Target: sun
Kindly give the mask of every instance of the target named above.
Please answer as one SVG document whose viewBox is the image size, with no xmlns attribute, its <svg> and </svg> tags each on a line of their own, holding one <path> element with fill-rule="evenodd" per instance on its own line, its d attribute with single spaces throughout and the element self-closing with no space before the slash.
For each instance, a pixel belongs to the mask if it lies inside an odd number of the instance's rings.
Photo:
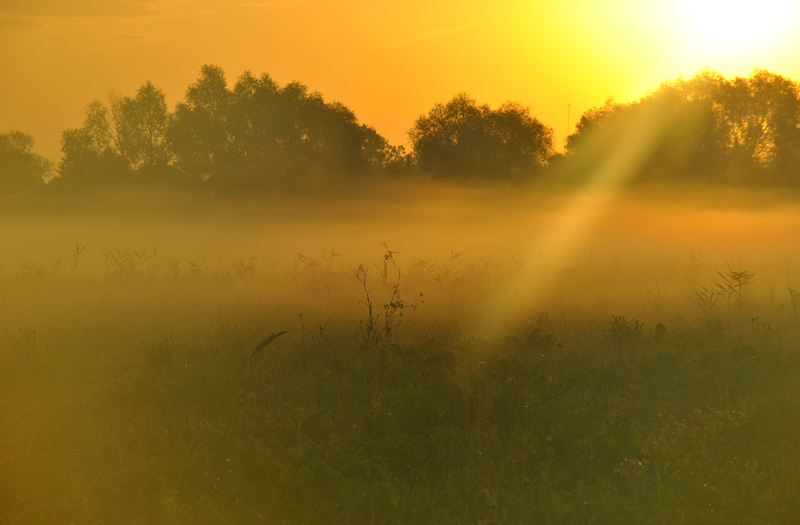
<svg viewBox="0 0 800 525">
<path fill-rule="evenodd" d="M 796 0 L 681 0 L 675 4 L 676 25 L 680 34 L 676 35 L 680 40 L 688 52 L 693 52 L 699 55 L 717 58 L 730 58 L 734 55 L 744 53 L 748 54 L 778 51 L 781 45 L 792 36 L 798 13 Z"/>
</svg>

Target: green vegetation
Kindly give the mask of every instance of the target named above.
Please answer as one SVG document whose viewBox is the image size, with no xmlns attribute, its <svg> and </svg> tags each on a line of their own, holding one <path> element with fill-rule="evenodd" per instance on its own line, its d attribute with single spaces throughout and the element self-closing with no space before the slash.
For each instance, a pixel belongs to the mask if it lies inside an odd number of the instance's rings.
<svg viewBox="0 0 800 525">
<path fill-rule="evenodd" d="M 686 523 L 796 523 L 800 517 L 800 360 L 796 289 L 770 286 L 781 281 L 739 266 L 712 271 L 698 254 L 655 267 L 609 261 L 575 263 L 563 268 L 554 300 L 493 331 L 481 334 L 479 309 L 502 283 L 542 270 L 531 261 L 467 261 L 458 253 L 443 261 L 411 260 L 389 251 L 373 265 L 348 266 L 332 248 L 316 259 L 299 255 L 288 267 L 249 259 L 213 264 L 167 256 L 153 249 L 99 249 L 79 244 L 64 258 L 22 260 L 2 268 L 0 362 L 0 523 Z"/>
</svg>

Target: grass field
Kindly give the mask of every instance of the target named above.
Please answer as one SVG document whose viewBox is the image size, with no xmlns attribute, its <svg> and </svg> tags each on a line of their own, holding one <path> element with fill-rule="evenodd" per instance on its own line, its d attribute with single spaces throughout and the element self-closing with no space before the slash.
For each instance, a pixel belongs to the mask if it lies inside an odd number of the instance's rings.
<svg viewBox="0 0 800 525">
<path fill-rule="evenodd" d="M 551 223 L 548 210 L 559 209 L 558 197 L 535 208 L 518 200 L 502 212 L 473 194 L 469 209 L 459 209 L 463 194 L 430 212 L 407 201 L 342 212 L 339 205 L 297 208 L 251 204 L 244 219 L 225 213 L 181 219 L 142 209 L 124 219 L 60 210 L 5 218 L 0 278 L 0 524 L 113 523 L 795 523 L 800 521 L 800 289 L 787 233 L 797 219 L 790 206 L 718 209 L 688 203 L 667 217 L 636 206 L 607 213 L 564 262 L 535 245 L 519 247 L 524 234 Z"/>
</svg>

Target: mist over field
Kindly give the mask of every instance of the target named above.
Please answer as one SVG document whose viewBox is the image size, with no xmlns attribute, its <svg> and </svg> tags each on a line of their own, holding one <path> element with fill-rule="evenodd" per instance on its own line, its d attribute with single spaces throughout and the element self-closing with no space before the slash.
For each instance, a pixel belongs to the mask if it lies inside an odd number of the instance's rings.
<svg viewBox="0 0 800 525">
<path fill-rule="evenodd" d="M 364 316 L 363 287 L 355 278 L 360 263 L 368 269 L 369 286 L 379 294 L 390 288 L 394 278 L 384 270 L 385 255 L 390 251 L 400 273 L 401 292 L 410 299 L 422 292 L 426 300 L 412 316 L 462 325 L 467 334 L 478 335 L 488 326 L 531 319 L 543 311 L 586 311 L 586 305 L 605 300 L 608 304 L 596 312 L 598 319 L 618 315 L 634 316 L 654 324 L 667 320 L 667 313 L 650 311 L 645 295 L 659 287 L 666 290 L 666 301 L 676 307 L 692 306 L 695 288 L 710 285 L 720 272 L 748 270 L 757 273 L 750 286 L 761 300 L 772 290 L 764 315 L 791 305 L 787 288 L 797 282 L 798 249 L 790 242 L 800 223 L 794 193 L 763 190 L 660 185 L 605 194 L 555 187 L 469 187 L 430 183 L 377 184 L 353 194 L 278 195 L 265 198 L 195 198 L 148 192 L 99 192 L 69 204 L 40 200 L 25 210 L 4 209 L 0 263 L 5 281 L 19 284 L 35 277 L 56 287 L 83 277 L 90 286 L 109 289 L 125 283 L 157 293 L 161 286 L 197 285 L 207 292 L 269 303 L 280 314 L 275 329 L 295 324 L 300 313 L 356 322 Z M 278 287 L 293 304 L 291 308 L 269 298 Z M 228 315 L 222 305 L 203 304 L 210 314 Z M 685 322 L 696 322 L 701 311 L 683 312 Z M 5 300 L 12 316 L 17 302 Z"/>
<path fill-rule="evenodd" d="M 460 517 L 581 521 L 582 517 L 649 514 L 699 516 L 747 512 L 780 520 L 793 515 L 794 468 L 779 467 L 772 455 L 793 443 L 798 293 L 800 255 L 791 240 L 800 226 L 797 196 L 792 191 L 661 184 L 609 191 L 548 184 L 495 186 L 406 181 L 361 186 L 356 190 L 232 197 L 138 190 L 97 192 L 70 199 L 8 200 L 1 213 L 0 282 L 2 432 L 0 464 L 6 473 L 0 492 L 7 523 L 118 519 L 134 523 L 222 523 L 333 522 L 461 522 Z M 711 482 L 735 495 L 721 501 L 712 489 L 680 504 L 682 493 Z M 765 490 L 782 506 L 759 507 L 748 495 Z M 579 505 L 570 498 L 591 484 L 597 492 Z M 776 384 L 785 397 L 769 398 Z"/>
<path fill-rule="evenodd" d="M 800 250 L 794 241 L 800 225 L 800 82 L 763 70 L 730 79 L 706 69 L 689 80 L 670 80 L 633 103 L 608 102 L 586 111 L 559 152 L 551 129 L 518 101 L 491 106 L 460 93 L 417 117 L 406 145 L 393 145 L 344 106 L 295 81 L 284 85 L 246 71 L 230 86 L 221 67 L 206 65 L 171 112 L 163 92 L 147 81 L 133 96 L 113 95 L 86 105 L 83 125 L 63 130 L 59 163 L 33 152 L 34 137 L 15 130 L 0 137 L 0 525 L 63 523 L 731 523 L 796 523 L 800 518 L 800 345 Z"/>
</svg>

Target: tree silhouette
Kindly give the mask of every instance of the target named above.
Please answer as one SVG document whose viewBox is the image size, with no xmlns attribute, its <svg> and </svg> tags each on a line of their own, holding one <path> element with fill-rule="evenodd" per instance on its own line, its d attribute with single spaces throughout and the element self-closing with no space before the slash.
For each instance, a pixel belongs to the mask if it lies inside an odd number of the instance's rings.
<svg viewBox="0 0 800 525">
<path fill-rule="evenodd" d="M 410 169 L 411 155 L 407 153 L 404 146 L 393 146 L 387 139 L 382 136 L 373 128 L 362 124 L 361 129 L 362 139 L 361 152 L 370 172 L 374 174 L 381 174 L 396 175 L 407 173 Z"/>
<path fill-rule="evenodd" d="M 170 157 L 166 137 L 166 132 L 168 120 L 168 113 L 165 94 L 147 81 L 137 92 L 135 97 L 126 97 L 112 101 L 113 113 L 117 118 L 118 146 L 119 151 L 132 169 L 151 168 L 162 168 L 167 165 Z"/>
<path fill-rule="evenodd" d="M 310 92 L 306 86 L 296 81 L 282 87 L 266 74 L 256 78 L 249 70 L 239 77 L 232 90 L 228 89 L 224 73 L 218 66 L 205 65 L 201 70 L 198 80 L 188 88 L 184 101 L 178 104 L 167 133 L 176 167 L 218 189 L 263 189 L 302 184 L 301 178 L 311 175 L 351 174 L 367 171 L 368 163 L 364 155 L 365 132 L 352 111 L 339 102 L 327 103 L 319 92 Z"/>
<path fill-rule="evenodd" d="M 202 182 L 208 188 L 235 191 L 258 191 L 307 186 L 322 178 L 395 175 L 415 169 L 436 178 L 481 177 L 488 179 L 531 175 L 554 159 L 553 132 L 519 103 L 507 102 L 494 109 L 461 93 L 448 102 L 435 104 L 428 113 L 419 116 L 408 133 L 412 154 L 390 143 L 373 128 L 360 123 L 353 111 L 339 101 L 330 102 L 298 81 L 280 85 L 267 74 L 257 77 L 247 70 L 230 89 L 223 69 L 206 64 L 171 114 L 163 92 L 146 81 L 133 96 L 111 97 L 107 106 L 95 101 L 87 107 L 83 127 L 63 131 L 59 184 L 151 183 L 157 181 Z M 567 138 L 565 155 L 559 165 L 573 168 L 565 173 L 589 174 L 612 152 L 635 145 L 630 130 L 644 124 L 644 129 L 657 130 L 632 180 L 658 180 L 691 179 L 724 182 L 796 184 L 800 182 L 800 84 L 765 70 L 755 70 L 750 77 L 726 78 L 707 69 L 687 81 L 681 78 L 664 83 L 635 102 L 620 104 L 611 100 L 582 114 L 574 133 Z M 26 139 L 6 139 L 15 155 L 32 155 Z"/>
<path fill-rule="evenodd" d="M 59 165 L 61 177 L 58 184 L 82 184 L 103 185 L 134 181 L 130 176 L 135 172 L 146 172 L 163 176 L 171 157 L 166 136 L 169 115 L 164 94 L 151 83 L 147 82 L 138 89 L 135 97 L 121 97 L 111 94 L 109 108 L 96 100 L 86 108 L 83 128 L 65 130 L 62 134 L 62 159 Z"/>
<path fill-rule="evenodd" d="M 354 175 L 372 170 L 377 172 L 393 169 L 391 146 L 372 129 L 361 125 L 353 112 L 340 102 L 326 102 L 319 92 L 310 92 L 303 83 L 293 82 L 280 87 L 267 73 L 258 78 L 248 71 L 240 76 L 233 88 L 227 113 L 226 128 L 228 135 L 227 151 L 230 169 L 213 184 L 233 188 L 270 188 L 302 185 L 308 176 Z"/>
<path fill-rule="evenodd" d="M 273 185 L 279 166 L 278 154 L 280 133 L 277 126 L 277 110 L 280 87 L 267 73 L 258 78 L 247 71 L 238 78 L 233 90 L 231 107 L 228 113 L 228 128 L 231 134 L 231 160 L 237 168 L 231 172 L 230 181 L 231 185 L 247 187 L 263 184 Z"/>
<path fill-rule="evenodd" d="M 660 130 L 659 138 L 635 179 L 642 180 L 687 178 L 736 183 L 798 183 L 798 161 L 800 157 L 800 101 L 796 82 L 763 70 L 756 70 L 749 78 L 737 77 L 728 79 L 714 72 L 704 71 L 689 80 L 680 79 L 665 83 L 639 100 L 628 104 L 619 104 L 609 101 L 603 106 L 591 109 L 582 116 L 573 135 L 567 138 L 566 149 L 573 168 L 577 170 L 596 165 L 615 148 L 627 147 L 620 142 L 634 120 L 649 112 L 659 120 L 649 123 Z M 659 112 L 648 111 L 655 106 L 661 107 Z"/>
<path fill-rule="evenodd" d="M 493 177 L 530 172 L 545 165 L 553 150 L 553 131 L 529 114 L 530 110 L 516 103 L 507 103 L 493 111 L 488 104 L 480 104 L 462 92 L 445 104 L 438 103 L 425 115 L 421 115 L 408 133 L 420 169 L 437 177 L 450 177 L 467 175 Z"/>
<path fill-rule="evenodd" d="M 747 167 L 774 168 L 773 173 L 781 172 L 788 176 L 797 173 L 795 168 L 800 146 L 800 133 L 797 128 L 800 123 L 800 107 L 797 83 L 780 76 L 758 69 L 749 79 L 738 77 L 722 86 L 719 125 L 724 138 L 722 146 L 732 165 L 738 167 L 740 172 Z"/>
<path fill-rule="evenodd" d="M 129 167 L 119 148 L 119 136 L 108 108 L 98 101 L 94 101 L 86 107 L 84 125 L 80 128 L 66 130 L 62 133 L 61 146 L 63 155 L 59 165 L 59 184 L 104 184 L 120 182 L 129 174 Z"/>
<path fill-rule="evenodd" d="M 576 126 L 576 131 L 566 138 L 566 152 L 574 156 L 582 156 L 589 155 L 590 151 L 599 147 L 589 141 L 598 142 L 608 135 L 610 127 L 615 124 L 614 120 L 618 120 L 621 113 L 625 110 L 625 106 L 616 102 L 613 97 L 607 99 L 604 105 L 587 110 L 580 118 Z"/>
<path fill-rule="evenodd" d="M 35 141 L 31 135 L 17 131 L 0 134 L 0 195 L 6 196 L 32 189 L 44 183 L 44 178 L 50 175 L 53 169 L 52 163 L 32 151 Z"/>
<path fill-rule="evenodd" d="M 530 115 L 530 110 L 517 102 L 506 102 L 490 115 L 493 133 L 495 139 L 494 164 L 496 169 L 501 173 L 514 173 L 514 171 L 532 170 L 545 165 L 554 152 L 552 129 L 546 126 Z"/>
<path fill-rule="evenodd" d="M 229 163 L 227 152 L 228 140 L 227 119 L 231 97 L 224 71 L 217 66 L 203 65 L 197 81 L 188 87 L 184 100 L 177 104 L 175 111 L 167 130 L 167 135 L 172 153 L 174 154 L 176 167 L 196 178 L 207 179 L 216 174 L 222 172 Z"/>
</svg>

